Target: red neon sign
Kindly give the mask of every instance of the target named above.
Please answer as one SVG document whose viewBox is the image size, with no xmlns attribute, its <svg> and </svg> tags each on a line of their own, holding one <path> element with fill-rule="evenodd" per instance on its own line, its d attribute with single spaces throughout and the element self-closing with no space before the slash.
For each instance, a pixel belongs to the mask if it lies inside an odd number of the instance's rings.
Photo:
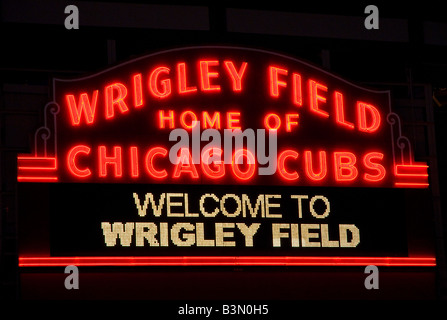
<svg viewBox="0 0 447 320">
<path fill-rule="evenodd" d="M 255 156 L 250 152 L 246 157 L 242 149 L 235 152 L 233 156 L 244 154 L 245 161 L 250 161 L 249 177 L 241 172 L 238 163 L 224 164 L 222 160 L 208 162 L 208 149 L 202 151 L 202 160 L 200 164 L 194 164 L 190 150 L 185 148 L 179 156 L 179 163 L 171 164 L 168 159 L 168 149 L 163 147 L 152 147 L 145 149 L 133 145 L 126 149 L 120 146 L 110 146 L 102 145 L 94 149 L 91 145 L 74 145 L 68 150 L 65 170 L 79 181 L 94 178 L 113 179 L 117 182 L 125 182 L 128 178 L 149 180 L 160 179 L 184 178 L 195 179 L 213 179 L 224 178 L 223 171 L 234 172 L 234 178 L 241 180 L 250 180 L 256 173 L 257 166 Z M 309 184 L 316 182 L 323 184 L 328 181 L 335 181 L 340 184 L 353 182 L 365 184 L 381 184 L 386 177 L 387 172 L 383 164 L 384 153 L 374 151 L 358 155 L 349 151 L 337 150 L 330 152 L 323 150 L 308 150 L 286 149 L 278 154 L 275 178 L 298 182 L 305 181 Z M 428 186 L 425 182 L 428 176 L 426 165 L 398 165 L 395 169 L 395 174 L 398 179 L 396 185 L 408 186 L 419 183 L 424 186 Z M 58 181 L 55 175 L 56 167 L 36 166 L 37 161 L 42 162 L 41 158 L 25 157 L 20 157 L 19 172 L 30 176 L 19 176 L 19 180 L 31 180 L 31 174 L 41 174 L 42 181 L 46 179 L 42 173 L 53 171 L 53 180 Z M 56 158 L 45 158 L 51 160 L 44 163 L 53 166 Z M 153 162 L 156 158 L 159 162 L 156 170 Z M 223 158 L 223 150 L 219 149 L 218 155 Z M 210 167 L 220 167 L 216 172 Z M 23 165 L 25 162 L 31 166 Z"/>
<path fill-rule="evenodd" d="M 250 183 L 289 184 L 293 181 L 295 185 L 394 187 L 428 187 L 428 168 L 426 164 L 414 161 L 410 144 L 407 150 L 401 148 L 400 121 L 389 105 L 389 93 L 362 88 L 296 59 L 259 50 L 241 48 L 210 47 L 179 49 L 151 55 L 81 79 L 54 81 L 54 101 L 49 105 L 58 110 L 48 115 L 56 125 L 44 130 L 54 130 L 42 150 L 37 133 L 35 149 L 32 155 L 19 155 L 18 180 L 22 182 L 118 182 L 149 183 L 162 180 L 168 183 L 195 183 L 219 179 L 223 183 Z M 259 176 L 257 169 L 263 166 L 255 160 L 247 173 L 227 162 L 217 173 L 195 162 L 187 168 L 177 166 L 165 160 L 172 145 L 168 138 L 171 129 L 193 130 L 193 121 L 199 121 L 201 130 L 214 129 L 221 131 L 253 129 L 276 130 L 278 137 L 277 167 L 272 177 Z M 42 166 L 42 158 L 53 159 L 59 164 L 56 168 L 50 159 Z M 152 164 L 154 154 L 159 159 L 156 170 Z M 168 152 L 160 154 L 152 148 L 162 148 Z M 199 152 L 203 153 L 204 140 L 200 140 Z M 53 144 L 49 153 L 48 142 Z M 218 160 L 213 166 L 221 166 Z"/>
<path fill-rule="evenodd" d="M 399 116 L 392 111 L 389 92 L 363 88 L 300 60 L 271 52 L 244 48 L 222 47 L 197 47 L 164 51 L 136 59 L 83 78 L 68 80 L 54 79 L 52 100 L 45 109 L 45 124 L 36 133 L 32 153 L 18 156 L 18 182 L 58 183 L 62 186 L 75 184 L 110 185 L 190 185 L 243 186 L 303 187 L 428 188 L 428 167 L 426 163 L 415 161 L 409 141 L 401 133 Z M 275 226 L 271 230 L 275 246 L 281 247 L 281 240 L 290 239 L 292 248 L 299 248 L 298 241 L 316 246 L 311 237 L 319 234 L 312 227 L 320 230 L 321 246 L 329 248 L 338 240 L 329 240 L 328 224 L 319 222 L 329 214 L 329 202 L 324 195 L 291 194 L 286 197 L 278 192 L 263 192 L 256 195 L 225 193 L 220 199 L 210 189 L 201 193 L 195 213 L 189 213 L 193 193 L 167 191 L 155 197 L 150 189 L 142 201 L 130 200 L 139 209 L 151 207 L 157 219 L 166 211 L 167 220 L 156 224 L 151 221 L 129 221 L 129 226 L 135 227 L 135 241 L 138 247 L 158 231 L 168 235 L 168 219 L 183 214 L 175 211 L 184 205 L 184 217 L 202 217 L 205 221 L 219 211 L 226 217 L 241 215 L 259 219 L 258 226 Z M 250 256 L 230 254 L 216 257 L 207 254 L 158 256 L 88 256 L 33 256 L 28 253 L 20 257 L 19 266 L 54 266 L 70 264 L 90 266 L 123 265 L 266 265 L 303 266 L 307 265 L 352 266 L 373 264 L 387 266 L 435 266 L 434 258 L 402 256 L 403 249 L 391 257 L 364 256 L 352 257 L 329 254 L 323 257 L 254 254 Z M 245 237 L 245 244 L 252 242 L 256 231 L 239 219 L 236 224 L 215 222 L 215 240 L 204 238 L 204 221 L 193 224 L 181 222 L 169 226 L 176 246 L 186 245 L 180 234 L 188 236 L 191 227 L 197 234 L 197 243 L 225 243 L 222 239 L 233 231 L 222 231 L 231 227 Z M 298 224 L 289 217 L 284 221 L 268 220 L 283 217 L 274 209 L 283 208 L 286 213 L 292 205 L 288 202 L 281 207 L 277 200 L 292 201 L 301 214 L 303 201 L 310 202 L 312 220 Z M 186 138 L 187 147 L 178 148 L 173 162 L 171 150 Z M 242 145 L 238 144 L 234 132 L 242 132 Z M 324 214 L 316 212 L 313 205 L 325 206 Z M 225 206 L 228 198 L 236 208 L 233 212 Z M 187 135 L 170 136 L 176 129 Z M 271 163 L 274 155 L 273 170 L 264 175 Z M 213 208 L 204 208 L 205 201 L 212 202 Z M 355 225 L 340 221 L 340 226 Z"/>
</svg>

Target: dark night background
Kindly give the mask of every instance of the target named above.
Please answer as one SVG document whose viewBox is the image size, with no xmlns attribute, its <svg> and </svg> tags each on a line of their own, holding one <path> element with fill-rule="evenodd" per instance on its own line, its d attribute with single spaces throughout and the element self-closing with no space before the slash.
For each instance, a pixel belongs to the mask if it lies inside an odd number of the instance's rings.
<svg viewBox="0 0 447 320">
<path fill-rule="evenodd" d="M 50 99 L 51 78 L 74 77 L 94 72 L 144 54 L 170 48 L 194 45 L 235 45 L 261 48 L 287 54 L 310 62 L 353 82 L 381 89 L 390 89 L 392 93 L 392 107 L 404 122 L 403 132 L 413 143 L 416 160 L 427 161 L 430 166 L 430 206 L 424 214 L 427 221 L 433 221 L 438 264 L 433 292 L 426 291 L 427 298 L 445 299 L 447 295 L 445 253 L 447 174 L 447 30 L 447 15 L 442 2 L 415 1 L 407 2 L 373 1 L 333 1 L 329 3 L 292 1 L 248 2 L 189 1 L 187 5 L 181 1 L 133 1 L 129 2 L 107 1 L 25 1 L 1 0 L 0 95 L 0 199 L 1 209 L 0 232 L 0 267 L 1 299 L 36 298 L 40 291 L 27 288 L 25 296 L 20 282 L 32 281 L 32 274 L 26 274 L 21 278 L 17 264 L 18 222 L 18 201 L 16 175 L 16 154 L 30 152 L 32 134 L 43 122 L 43 108 Z M 64 26 L 64 7 L 70 4 L 78 5 L 80 15 L 80 30 L 66 30 Z M 380 30 L 365 30 L 363 23 L 366 15 L 363 10 L 371 3 L 379 8 Z M 200 279 L 225 286 L 225 280 L 216 280 L 215 276 L 225 279 L 226 270 L 207 271 L 195 270 L 190 272 L 190 279 Z M 288 289 L 273 282 L 280 274 L 263 269 L 249 274 L 250 279 L 263 279 L 270 276 L 271 285 L 281 293 L 275 298 L 284 298 Z M 343 270 L 336 274 L 349 285 L 356 277 L 363 280 L 362 270 L 356 270 L 360 275 L 351 277 L 351 270 Z M 406 275 L 414 277 L 416 287 L 426 282 L 424 273 L 412 270 Z M 424 298 L 424 292 L 419 296 L 397 290 L 384 297 Z M 384 280 L 397 281 L 405 273 L 394 270 L 383 274 Z M 253 288 L 253 299 L 262 298 L 262 291 L 269 287 L 258 284 Z M 235 270 L 234 281 L 250 284 L 242 270 Z M 181 279 L 181 272 L 167 274 L 159 272 L 160 279 Z M 329 288 L 322 296 L 312 296 L 332 299 L 339 294 L 338 290 Z M 206 297 L 210 294 L 199 286 L 196 297 Z M 298 276 L 289 269 L 281 272 L 293 279 Z M 140 269 L 128 277 L 138 282 Z M 330 280 L 331 271 L 322 275 L 322 282 Z M 52 271 L 41 275 L 42 279 L 51 278 Z M 87 273 L 86 278 L 95 279 L 95 273 Z M 351 292 L 340 297 L 358 297 Z M 372 292 L 359 297 L 374 298 Z M 105 292 L 102 297 L 106 299 L 112 297 Z M 224 289 L 218 298 L 226 297 Z M 177 298 L 188 294 L 178 293 Z"/>
</svg>

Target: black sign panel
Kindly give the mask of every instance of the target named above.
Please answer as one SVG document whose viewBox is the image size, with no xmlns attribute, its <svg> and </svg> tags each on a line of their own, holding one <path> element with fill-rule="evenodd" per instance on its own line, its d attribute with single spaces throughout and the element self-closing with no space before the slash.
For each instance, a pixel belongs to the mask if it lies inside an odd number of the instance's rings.
<svg viewBox="0 0 447 320">
<path fill-rule="evenodd" d="M 404 191 L 398 189 L 246 186 L 214 186 L 202 185 L 190 186 L 168 185 L 94 184 L 50 184 L 51 201 L 50 208 L 50 251 L 53 256 L 242 256 L 407 256 L 405 213 L 401 205 L 404 200 Z"/>
</svg>

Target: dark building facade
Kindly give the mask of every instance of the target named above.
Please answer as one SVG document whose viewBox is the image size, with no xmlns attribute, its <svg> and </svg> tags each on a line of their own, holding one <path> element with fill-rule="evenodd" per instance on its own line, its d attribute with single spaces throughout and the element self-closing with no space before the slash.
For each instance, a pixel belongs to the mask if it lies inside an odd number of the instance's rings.
<svg viewBox="0 0 447 320">
<path fill-rule="evenodd" d="M 447 295 L 447 268 L 445 257 L 447 174 L 447 133 L 444 123 L 447 119 L 447 19 L 439 6 L 408 3 L 402 6 L 379 2 L 375 4 L 379 10 L 379 29 L 365 28 L 367 2 L 320 4 L 261 3 L 257 4 L 165 1 L 156 2 L 136 1 L 130 2 L 106 1 L 69 3 L 64 1 L 17 1 L 3 0 L 1 4 L 1 32 L 3 45 L 1 50 L 0 151 L 0 197 L 1 209 L 0 232 L 0 279 L 3 299 L 115 299 L 258 299 L 372 299 L 445 299 Z M 20 230 L 26 222 L 18 216 L 23 207 L 31 211 L 34 203 L 41 203 L 37 195 L 24 205 L 23 194 L 32 195 L 32 191 L 23 191 L 17 180 L 17 155 L 31 152 L 34 132 L 44 123 L 44 107 L 52 98 L 52 78 L 65 79 L 85 76 L 142 56 L 164 50 L 193 46 L 223 46 L 256 48 L 295 57 L 357 84 L 381 90 L 391 90 L 391 107 L 402 119 L 402 132 L 412 143 L 415 160 L 426 162 L 429 167 L 429 188 L 425 189 L 419 205 L 409 209 L 408 226 L 424 226 L 407 241 L 415 248 L 431 248 L 430 255 L 436 256 L 436 267 L 380 267 L 380 290 L 367 290 L 363 285 L 365 277 L 364 266 L 332 267 L 328 266 L 246 267 L 242 266 L 148 267 L 81 267 L 81 290 L 66 290 L 63 286 L 66 275 L 62 267 L 19 267 L 19 247 L 23 235 Z M 79 10 L 79 29 L 66 29 L 64 22 L 68 15 L 63 10 L 73 3 Z M 416 199 L 420 196 L 417 191 L 408 190 L 404 197 Z M 411 200 L 401 206 L 414 206 Z M 149 285 L 157 290 L 145 290 Z"/>
</svg>

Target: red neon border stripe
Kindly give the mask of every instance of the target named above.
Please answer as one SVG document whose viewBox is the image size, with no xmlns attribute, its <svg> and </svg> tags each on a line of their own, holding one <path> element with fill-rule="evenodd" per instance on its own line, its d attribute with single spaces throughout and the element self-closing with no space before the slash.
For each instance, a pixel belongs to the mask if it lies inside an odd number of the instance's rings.
<svg viewBox="0 0 447 320">
<path fill-rule="evenodd" d="M 165 256 L 112 257 L 84 257 L 19 257 L 19 267 L 52 267 L 73 265 L 80 266 L 158 266 L 362 266 L 373 265 L 378 266 L 411 267 L 432 267 L 436 266 L 436 258 L 432 257 L 307 257 L 271 256 Z"/>
</svg>

